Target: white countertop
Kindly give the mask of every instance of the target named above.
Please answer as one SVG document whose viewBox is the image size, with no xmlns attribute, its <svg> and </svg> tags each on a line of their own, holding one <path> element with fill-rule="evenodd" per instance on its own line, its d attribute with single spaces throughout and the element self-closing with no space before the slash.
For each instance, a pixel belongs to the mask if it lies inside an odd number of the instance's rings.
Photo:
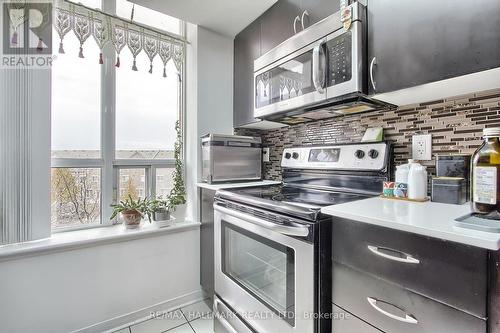
<svg viewBox="0 0 500 333">
<path fill-rule="evenodd" d="M 260 180 L 262 181 L 239 182 L 227 183 L 218 183 L 210 184 L 199 182 L 201 183 L 197 183 L 197 186 L 203 188 L 211 190 L 215 190 L 235 188 L 246 187 L 250 187 L 270 185 L 277 185 L 282 183 L 278 181 L 264 180 Z"/>
<path fill-rule="evenodd" d="M 454 219 L 470 213 L 470 207 L 469 203 L 462 205 L 454 205 L 431 202 L 420 203 L 380 198 L 370 198 L 362 200 L 341 204 L 323 207 L 322 213 L 361 222 L 418 234 L 496 251 L 500 249 L 500 233 L 491 233 L 458 227 L 454 225 Z"/>
</svg>

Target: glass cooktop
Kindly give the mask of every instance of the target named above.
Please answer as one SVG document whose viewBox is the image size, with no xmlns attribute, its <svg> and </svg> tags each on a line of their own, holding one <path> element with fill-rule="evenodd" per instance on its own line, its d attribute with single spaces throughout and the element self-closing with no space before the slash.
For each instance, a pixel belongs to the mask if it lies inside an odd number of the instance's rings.
<svg viewBox="0 0 500 333">
<path fill-rule="evenodd" d="M 327 191 L 311 189 L 282 185 L 273 186 L 253 187 L 218 191 L 216 197 L 269 210 L 275 211 L 296 217 L 312 220 L 317 220 L 322 207 L 364 199 L 370 197 L 369 195 L 332 191 Z"/>
</svg>

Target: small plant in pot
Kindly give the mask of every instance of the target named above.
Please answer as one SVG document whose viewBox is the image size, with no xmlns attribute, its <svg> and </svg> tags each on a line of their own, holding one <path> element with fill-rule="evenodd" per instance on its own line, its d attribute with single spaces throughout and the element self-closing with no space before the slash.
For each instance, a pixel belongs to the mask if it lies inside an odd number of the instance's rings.
<svg viewBox="0 0 500 333">
<path fill-rule="evenodd" d="M 112 205 L 113 209 L 113 213 L 110 219 L 112 220 L 119 215 L 120 213 L 124 221 L 125 226 L 127 229 L 131 229 L 138 228 L 145 214 L 148 218 L 149 222 L 151 222 L 151 217 L 152 213 L 150 201 L 146 198 L 142 199 L 139 198 L 135 200 L 130 194 L 126 200 L 122 201 L 115 205 Z"/>
<path fill-rule="evenodd" d="M 150 209 L 152 212 L 153 220 L 159 224 L 169 225 L 173 218 L 169 215 L 175 208 L 172 202 L 169 198 L 164 199 L 160 198 L 156 199 L 150 201 Z"/>
</svg>

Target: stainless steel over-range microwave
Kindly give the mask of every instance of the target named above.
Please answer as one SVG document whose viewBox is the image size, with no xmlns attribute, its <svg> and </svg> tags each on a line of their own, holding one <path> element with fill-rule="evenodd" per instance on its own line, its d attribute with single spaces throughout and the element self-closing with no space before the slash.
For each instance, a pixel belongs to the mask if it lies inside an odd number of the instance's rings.
<svg viewBox="0 0 500 333">
<path fill-rule="evenodd" d="M 366 17 L 366 7 L 356 1 L 343 12 L 343 17 L 350 16 L 351 24 L 346 28 L 341 20 L 341 12 L 336 13 L 300 32 L 254 61 L 254 116 L 258 118 L 277 121 L 289 124 L 300 123 L 350 113 L 362 112 L 380 108 L 386 104 L 367 97 L 367 92 Z"/>
</svg>

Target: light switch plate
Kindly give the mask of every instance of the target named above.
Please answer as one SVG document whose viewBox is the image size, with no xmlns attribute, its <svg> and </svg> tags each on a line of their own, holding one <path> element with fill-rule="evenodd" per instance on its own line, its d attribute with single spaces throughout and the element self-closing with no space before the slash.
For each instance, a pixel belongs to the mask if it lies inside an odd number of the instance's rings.
<svg viewBox="0 0 500 333">
<path fill-rule="evenodd" d="M 270 152 L 270 148 L 263 148 L 262 151 L 262 156 L 263 162 L 268 162 L 270 161 L 269 156 Z"/>
<path fill-rule="evenodd" d="M 426 161 L 427 160 L 432 160 L 432 134 L 427 134 L 423 135 L 412 135 L 412 158 L 416 160 Z"/>
</svg>

